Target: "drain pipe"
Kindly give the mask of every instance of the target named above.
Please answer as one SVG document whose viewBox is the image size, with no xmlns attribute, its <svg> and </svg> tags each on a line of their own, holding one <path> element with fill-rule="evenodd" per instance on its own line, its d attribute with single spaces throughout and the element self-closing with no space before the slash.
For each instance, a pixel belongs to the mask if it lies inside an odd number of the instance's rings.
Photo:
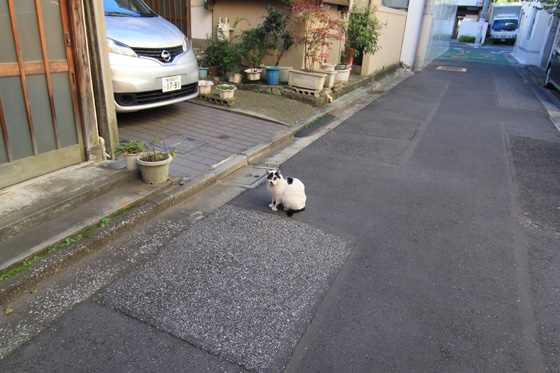
<svg viewBox="0 0 560 373">
<path fill-rule="evenodd" d="M 425 0 L 421 0 L 417 1 L 413 1 L 409 2 L 408 12 L 403 39 L 403 42 L 401 50 L 401 55 L 400 59 L 403 66 L 411 69 L 415 62 L 416 54 L 417 49 L 420 37 L 420 33 L 425 4 Z"/>
<path fill-rule="evenodd" d="M 429 45 L 431 33 L 432 24 L 434 15 L 434 6 L 435 0 L 425 0 L 424 8 L 422 14 L 422 18 L 418 41 L 416 49 L 416 54 L 413 66 L 414 71 L 419 71 L 423 70 L 425 63 Z"/>
</svg>

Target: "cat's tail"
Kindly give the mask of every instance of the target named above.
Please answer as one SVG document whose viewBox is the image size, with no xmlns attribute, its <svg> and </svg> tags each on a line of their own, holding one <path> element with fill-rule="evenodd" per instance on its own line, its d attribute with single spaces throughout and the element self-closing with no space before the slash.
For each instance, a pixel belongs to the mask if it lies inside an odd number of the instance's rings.
<svg viewBox="0 0 560 373">
<path fill-rule="evenodd" d="M 305 210 L 305 207 L 302 208 L 297 210 L 289 209 L 287 211 L 287 216 L 290 217 L 295 213 L 301 212 Z"/>
</svg>

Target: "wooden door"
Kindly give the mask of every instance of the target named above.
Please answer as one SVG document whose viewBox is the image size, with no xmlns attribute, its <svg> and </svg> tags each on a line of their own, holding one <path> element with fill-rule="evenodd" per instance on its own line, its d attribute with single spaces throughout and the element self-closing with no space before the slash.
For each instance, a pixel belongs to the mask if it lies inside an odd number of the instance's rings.
<svg viewBox="0 0 560 373">
<path fill-rule="evenodd" d="M 85 160 L 79 112 L 77 89 L 75 79 L 68 8 L 68 0 L 0 0 L 0 44 L 2 48 L 0 55 L 0 188 L 26 180 Z"/>
<path fill-rule="evenodd" d="M 192 37 L 189 23 L 190 17 L 190 0 L 145 0 L 146 4 L 154 11 L 164 18 L 172 23 L 184 33 L 190 41 Z"/>
</svg>

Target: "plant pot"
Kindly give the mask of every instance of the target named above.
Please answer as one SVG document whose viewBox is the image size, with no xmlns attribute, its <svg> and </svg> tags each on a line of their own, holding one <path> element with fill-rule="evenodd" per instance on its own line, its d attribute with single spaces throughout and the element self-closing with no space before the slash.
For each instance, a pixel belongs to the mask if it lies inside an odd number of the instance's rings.
<svg viewBox="0 0 560 373">
<path fill-rule="evenodd" d="M 274 67 L 268 66 L 270 67 L 266 67 L 266 77 L 267 85 L 278 85 L 280 69 L 279 67 Z"/>
<path fill-rule="evenodd" d="M 353 64 L 353 60 L 354 58 L 353 56 L 354 48 L 345 48 L 344 55 L 350 57 L 345 57 L 343 58 L 343 62 L 350 64 Z"/>
<path fill-rule="evenodd" d="M 338 81 L 348 81 L 350 76 L 351 68 L 347 68 L 349 69 L 340 70 L 336 70 L 336 76 L 335 80 Z"/>
<path fill-rule="evenodd" d="M 279 82 L 283 83 L 287 83 L 289 80 L 289 70 L 290 70 L 294 67 L 290 66 L 282 66 L 281 68 L 280 66 L 279 78 Z"/>
<path fill-rule="evenodd" d="M 323 62 L 321 65 L 323 72 L 330 72 L 335 71 L 335 68 L 336 64 L 334 64 Z"/>
<path fill-rule="evenodd" d="M 290 70 L 288 85 L 291 86 L 303 88 L 318 91 L 322 90 L 324 85 L 325 79 L 327 74 L 323 73 L 313 72 L 308 72 L 300 70 L 294 70 Z"/>
<path fill-rule="evenodd" d="M 147 153 L 142 153 L 137 156 L 136 161 L 140 169 L 144 182 L 150 184 L 161 184 L 166 182 L 168 178 L 169 172 L 169 165 L 173 159 L 171 155 L 166 159 L 161 161 L 151 162 L 140 160 Z"/>
<path fill-rule="evenodd" d="M 199 67 L 199 79 L 206 79 L 208 74 L 208 67 Z"/>
<path fill-rule="evenodd" d="M 138 166 L 136 162 L 136 157 L 137 159 L 138 154 L 123 154 L 124 161 L 125 163 L 126 169 L 132 171 L 136 171 L 138 170 Z"/>
<path fill-rule="evenodd" d="M 333 70 L 334 71 L 323 71 L 325 70 L 321 71 L 327 75 L 325 79 L 324 87 L 330 88 L 333 87 L 335 80 L 336 80 L 337 72 Z M 333 68 L 334 70 L 334 66 L 333 64 Z"/>
<path fill-rule="evenodd" d="M 233 86 L 233 88 L 223 89 L 225 88 L 219 88 L 222 86 L 217 86 L 216 89 L 218 92 L 221 99 L 231 99 L 234 97 L 234 93 L 237 88 L 238 87 Z"/>
<path fill-rule="evenodd" d="M 208 69 L 208 74 L 212 75 L 213 76 L 218 76 L 220 75 L 220 71 L 218 67 L 214 66 L 209 66 Z"/>
<path fill-rule="evenodd" d="M 255 81 L 253 80 L 258 80 L 260 79 L 260 75 L 262 71 L 262 69 L 256 68 L 252 68 L 250 69 L 246 69 L 245 72 L 247 75 L 248 80 Z"/>
<path fill-rule="evenodd" d="M 211 88 L 213 84 L 213 81 L 199 80 L 198 84 L 199 90 L 199 94 L 205 95 L 209 95 L 211 92 Z"/>
<path fill-rule="evenodd" d="M 348 63 L 340 63 L 335 66 L 335 71 L 342 70 L 350 69 L 352 68 L 352 64 Z"/>
<path fill-rule="evenodd" d="M 226 74 L 229 82 L 234 83 L 241 83 L 242 78 L 242 74 L 235 73 L 231 73 L 231 72 Z"/>
</svg>

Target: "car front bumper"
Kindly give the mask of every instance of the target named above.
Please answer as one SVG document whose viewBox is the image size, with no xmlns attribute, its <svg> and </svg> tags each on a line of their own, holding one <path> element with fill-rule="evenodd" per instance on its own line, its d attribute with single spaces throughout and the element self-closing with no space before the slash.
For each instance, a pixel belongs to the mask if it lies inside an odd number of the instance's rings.
<svg viewBox="0 0 560 373">
<path fill-rule="evenodd" d="M 190 50 L 178 56 L 170 63 L 164 64 L 150 58 L 140 58 L 108 53 L 111 66 L 113 87 L 116 112 L 131 112 L 170 104 L 196 97 L 199 93 L 197 84 L 199 73 L 196 58 Z M 181 76 L 181 90 L 162 92 L 162 77 Z"/>
</svg>

